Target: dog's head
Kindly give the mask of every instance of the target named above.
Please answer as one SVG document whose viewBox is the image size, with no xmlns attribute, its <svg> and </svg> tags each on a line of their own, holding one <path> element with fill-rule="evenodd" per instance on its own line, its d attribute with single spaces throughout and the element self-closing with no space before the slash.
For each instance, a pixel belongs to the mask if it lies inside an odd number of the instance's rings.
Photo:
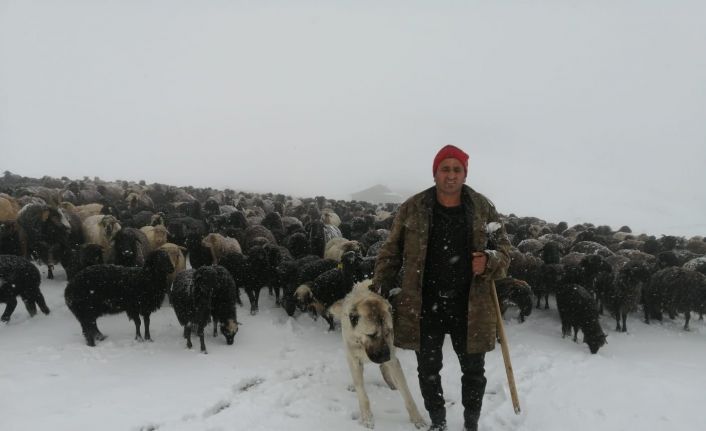
<svg viewBox="0 0 706 431">
<path fill-rule="evenodd" d="M 348 319 L 351 329 L 350 334 L 354 339 L 355 343 L 361 346 L 370 360 L 375 363 L 381 364 L 390 360 L 393 343 L 393 328 L 390 304 L 378 295 L 372 294 L 354 304 L 344 318 Z"/>
</svg>

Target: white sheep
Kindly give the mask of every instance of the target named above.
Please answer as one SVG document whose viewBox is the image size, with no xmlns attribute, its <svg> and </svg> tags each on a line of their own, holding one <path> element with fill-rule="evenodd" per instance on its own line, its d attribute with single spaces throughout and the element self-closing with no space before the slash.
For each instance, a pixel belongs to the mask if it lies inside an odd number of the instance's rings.
<svg viewBox="0 0 706 431">
<path fill-rule="evenodd" d="M 341 224 L 341 219 L 332 209 L 328 208 L 323 208 L 322 213 L 321 220 L 327 225 L 332 225 L 338 228 Z"/>
<path fill-rule="evenodd" d="M 150 245 L 153 250 L 159 248 L 163 245 L 167 243 L 168 232 L 167 228 L 162 225 L 155 226 L 144 226 L 139 229 L 146 235 Z"/>
<path fill-rule="evenodd" d="M 213 260 L 212 264 L 217 264 L 220 257 L 228 253 L 242 253 L 241 247 L 237 239 L 226 237 L 220 234 L 214 233 L 209 233 L 202 241 L 202 245 L 210 250 Z"/>
<path fill-rule="evenodd" d="M 158 249 L 166 251 L 169 256 L 171 262 L 174 267 L 174 271 L 167 276 L 167 279 L 170 286 L 174 280 L 177 274 L 185 270 L 186 268 L 186 259 L 184 255 L 186 248 L 172 243 L 163 243 Z"/>
<path fill-rule="evenodd" d="M 68 210 L 79 216 L 82 221 L 86 220 L 89 216 L 100 215 L 103 208 L 103 204 L 94 203 L 92 204 L 78 205 L 74 205 L 69 202 L 62 202 L 60 206 L 63 208 Z"/>
<path fill-rule="evenodd" d="M 99 244 L 103 249 L 103 253 L 104 261 L 107 262 L 110 255 L 111 245 L 115 235 L 122 228 L 116 218 L 110 215 L 94 215 L 87 218 L 83 221 L 82 227 L 84 238 L 86 244 Z"/>
<path fill-rule="evenodd" d="M 334 238 L 330 240 L 326 243 L 324 254 L 324 258 L 328 259 L 332 259 L 341 262 L 341 256 L 346 252 L 350 251 L 354 251 L 360 253 L 362 249 L 360 243 L 354 240 L 348 240 L 345 238 L 340 237 L 338 238 Z"/>
<path fill-rule="evenodd" d="M 0 222 L 13 221 L 17 219 L 18 213 L 20 209 L 19 203 L 13 198 L 7 195 L 3 194 L 0 198 Z"/>
</svg>

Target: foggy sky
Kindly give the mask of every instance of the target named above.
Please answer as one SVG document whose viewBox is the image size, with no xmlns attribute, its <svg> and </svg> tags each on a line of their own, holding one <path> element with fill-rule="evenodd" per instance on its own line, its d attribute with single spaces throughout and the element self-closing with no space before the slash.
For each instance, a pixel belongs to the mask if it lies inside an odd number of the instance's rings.
<svg viewBox="0 0 706 431">
<path fill-rule="evenodd" d="M 471 155 L 467 183 L 493 200 L 500 212 L 541 217 L 547 221 L 590 222 L 655 234 L 706 235 L 706 2 L 695 0 L 505 1 L 501 2 L 429 1 L 23 1 L 0 0 L 0 169 L 38 178 L 43 175 L 131 180 L 349 199 L 350 194 L 379 183 L 407 195 L 432 185 L 431 162 L 437 150 L 445 144 L 456 144 Z"/>
</svg>

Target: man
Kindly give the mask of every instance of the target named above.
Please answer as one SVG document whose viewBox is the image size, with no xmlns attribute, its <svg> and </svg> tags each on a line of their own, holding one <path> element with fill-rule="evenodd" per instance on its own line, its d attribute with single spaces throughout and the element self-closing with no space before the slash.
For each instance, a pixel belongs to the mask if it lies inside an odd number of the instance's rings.
<svg viewBox="0 0 706 431">
<path fill-rule="evenodd" d="M 491 281 L 505 276 L 509 261 L 509 242 L 493 204 L 486 198 L 465 184 L 468 166 L 468 155 L 456 146 L 447 145 L 438 152 L 433 162 L 434 186 L 410 198 L 400 206 L 388 238 L 377 257 L 373 284 L 393 305 L 395 346 L 416 351 L 421 392 L 432 423 L 430 431 L 446 430 L 446 413 L 440 376 L 442 365 L 442 351 L 445 335 L 449 333 L 462 370 L 462 397 L 465 430 L 476 431 L 486 383 L 484 365 L 485 352 L 493 350 L 496 340 L 497 315 L 492 295 Z"/>
</svg>

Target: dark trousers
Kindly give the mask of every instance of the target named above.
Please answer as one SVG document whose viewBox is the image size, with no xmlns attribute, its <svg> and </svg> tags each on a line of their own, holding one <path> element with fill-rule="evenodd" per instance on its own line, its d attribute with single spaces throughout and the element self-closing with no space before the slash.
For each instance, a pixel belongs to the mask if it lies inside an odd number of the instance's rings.
<svg viewBox="0 0 706 431">
<path fill-rule="evenodd" d="M 456 303 L 446 304 L 443 299 L 434 302 L 431 306 L 423 307 L 421 323 L 421 336 L 420 351 L 416 352 L 418 364 L 418 376 L 425 407 L 434 423 L 445 420 L 445 412 L 443 392 L 440 375 L 443 359 L 442 349 L 446 333 L 450 335 L 453 348 L 458 358 L 462 374 L 462 403 L 464 407 L 464 416 L 467 420 L 479 417 L 486 383 L 484 364 L 485 353 L 473 354 L 466 353 L 467 317 L 464 303 L 461 309 Z"/>
</svg>

